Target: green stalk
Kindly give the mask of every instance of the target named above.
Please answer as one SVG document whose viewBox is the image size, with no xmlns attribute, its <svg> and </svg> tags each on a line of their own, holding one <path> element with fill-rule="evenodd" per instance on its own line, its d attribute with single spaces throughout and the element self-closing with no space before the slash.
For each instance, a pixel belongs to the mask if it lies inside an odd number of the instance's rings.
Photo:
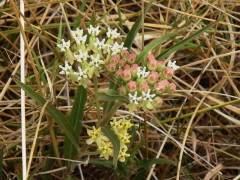
<svg viewBox="0 0 240 180">
<path fill-rule="evenodd" d="M 94 90 L 96 103 L 96 107 L 97 113 L 98 123 L 97 123 L 98 125 L 101 120 L 100 107 L 99 97 L 98 90 L 98 83 L 97 76 L 95 75 L 93 76 L 94 84 Z"/>
<path fill-rule="evenodd" d="M 107 124 L 115 113 L 119 108 L 122 104 L 122 102 L 117 102 L 112 108 L 109 112 L 107 115 L 106 113 L 106 115 L 103 119 L 99 124 L 101 127 Z"/>
</svg>

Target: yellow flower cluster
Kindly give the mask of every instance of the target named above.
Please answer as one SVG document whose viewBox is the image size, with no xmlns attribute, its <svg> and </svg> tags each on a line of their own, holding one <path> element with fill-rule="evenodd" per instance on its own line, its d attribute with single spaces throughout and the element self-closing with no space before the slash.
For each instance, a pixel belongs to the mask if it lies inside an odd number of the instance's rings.
<svg viewBox="0 0 240 180">
<path fill-rule="evenodd" d="M 130 122 L 130 120 L 122 119 L 119 120 L 115 119 L 110 123 L 112 129 L 116 135 L 117 135 L 120 142 L 120 149 L 118 159 L 119 161 L 123 162 L 127 159 L 126 158 L 130 156 L 131 155 L 127 153 L 128 148 L 126 144 L 131 142 L 130 141 L 131 136 L 128 132 L 128 129 L 134 125 Z M 97 130 L 95 126 L 93 126 L 93 130 L 88 130 L 87 132 L 90 137 L 86 142 L 88 143 L 86 144 L 91 144 L 95 142 L 97 145 L 100 152 L 100 157 L 103 157 L 108 160 L 111 155 L 112 158 L 113 154 L 113 146 L 111 142 L 108 137 L 104 136 L 102 132 L 101 127 L 97 128 Z"/>
</svg>

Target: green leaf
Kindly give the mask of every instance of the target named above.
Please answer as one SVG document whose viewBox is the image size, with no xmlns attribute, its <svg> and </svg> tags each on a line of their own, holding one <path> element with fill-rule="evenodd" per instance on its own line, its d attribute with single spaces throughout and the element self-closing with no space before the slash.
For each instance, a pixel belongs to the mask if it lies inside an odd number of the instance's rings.
<svg viewBox="0 0 240 180">
<path fill-rule="evenodd" d="M 64 131 L 65 135 L 69 138 L 75 147 L 77 150 L 78 148 L 78 141 L 77 136 L 73 130 L 73 127 L 70 122 L 64 115 L 63 113 L 50 104 L 49 103 L 46 107 L 46 110 L 50 115 L 56 122 Z M 36 101 L 39 105 L 44 106 L 44 105 L 46 102 L 46 100 L 28 86 L 16 79 L 13 80 L 23 89 L 23 90 L 27 92 L 30 97 Z"/>
<path fill-rule="evenodd" d="M 113 168 L 113 163 L 111 161 L 107 160 L 94 159 L 90 159 L 89 162 L 91 164 L 100 165 L 105 166 L 111 168 Z"/>
<path fill-rule="evenodd" d="M 114 132 L 111 128 L 110 126 L 105 126 L 107 127 L 102 127 L 102 131 L 106 137 L 107 136 L 109 138 L 113 146 L 113 163 L 116 169 L 117 166 L 118 158 L 118 157 L 120 149 L 120 142 L 117 135 Z"/>
<path fill-rule="evenodd" d="M 106 93 L 103 93 L 99 95 L 99 98 L 100 100 L 111 101 L 109 102 L 114 101 L 118 101 L 116 100 L 123 101 L 128 101 L 126 97 L 124 96 L 119 95 L 117 91 L 113 89 L 109 89 Z"/>
<path fill-rule="evenodd" d="M 143 59 L 149 52 L 150 51 L 157 46 L 162 42 L 168 39 L 173 36 L 175 36 L 180 33 L 184 31 L 185 30 L 187 29 L 185 28 L 183 28 L 175 32 L 167 34 L 157 39 L 151 43 L 151 44 L 144 48 L 144 49 L 138 56 L 135 62 L 136 64 L 140 63 Z"/>
<path fill-rule="evenodd" d="M 77 136 L 76 138 L 78 138 L 79 133 L 80 134 L 82 126 L 83 115 L 84 111 L 84 106 L 86 102 L 87 98 L 87 93 L 86 89 L 82 86 L 79 86 L 76 93 L 72 110 L 69 121 L 73 127 L 73 130 Z M 70 139 L 68 138 L 66 138 L 64 142 L 64 148 L 63 146 L 64 153 L 64 157 L 67 159 L 75 159 L 76 155 L 77 155 L 78 151 L 74 146 Z"/>
<path fill-rule="evenodd" d="M 150 165 L 157 164 L 163 164 L 176 165 L 175 162 L 164 158 L 155 158 L 153 159 L 147 159 L 141 160 L 137 162 L 137 167 L 139 168 L 143 168 L 148 169 L 152 166 Z"/>
<path fill-rule="evenodd" d="M 135 38 L 137 33 L 141 26 L 142 22 L 142 16 L 139 16 L 135 23 L 128 34 L 128 35 L 124 43 L 124 47 L 127 47 L 129 49 L 131 48 L 133 41 Z M 153 0 L 151 0 L 146 7 L 144 11 L 144 17 L 145 17 L 152 4 Z"/>
<path fill-rule="evenodd" d="M 203 28 L 197 32 L 188 37 L 175 45 L 169 49 L 165 51 L 156 58 L 159 60 L 161 60 L 167 57 L 174 52 L 180 49 L 187 43 L 192 40 L 196 37 L 203 33 L 219 22 L 221 18 L 219 18 L 219 19 Z"/>
</svg>

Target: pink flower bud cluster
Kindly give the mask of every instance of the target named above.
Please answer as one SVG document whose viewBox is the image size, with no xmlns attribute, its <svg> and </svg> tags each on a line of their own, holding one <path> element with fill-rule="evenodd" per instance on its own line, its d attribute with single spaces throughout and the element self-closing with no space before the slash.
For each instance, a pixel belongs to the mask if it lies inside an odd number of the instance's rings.
<svg viewBox="0 0 240 180">
<path fill-rule="evenodd" d="M 174 69 L 170 67 L 166 67 L 165 61 L 157 61 L 152 53 L 147 56 L 147 63 L 146 68 L 134 63 L 137 57 L 136 54 L 131 53 L 124 49 L 120 54 L 116 54 L 112 56 L 110 62 L 106 66 L 107 70 L 113 73 L 115 78 L 117 79 L 120 86 L 118 89 L 119 94 L 125 96 L 129 97 L 129 102 L 128 106 L 130 111 L 134 111 L 138 107 L 152 109 L 157 108 L 162 106 L 163 100 L 164 95 L 172 93 L 176 90 L 176 85 L 170 81 L 174 74 Z"/>
</svg>

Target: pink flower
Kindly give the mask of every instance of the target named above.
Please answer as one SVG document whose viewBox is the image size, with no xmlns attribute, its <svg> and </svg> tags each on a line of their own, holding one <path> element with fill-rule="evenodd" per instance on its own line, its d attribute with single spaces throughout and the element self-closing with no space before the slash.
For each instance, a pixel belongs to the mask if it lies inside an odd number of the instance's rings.
<svg viewBox="0 0 240 180">
<path fill-rule="evenodd" d="M 147 66 L 149 70 L 154 70 L 158 67 L 157 66 L 158 61 L 154 59 L 149 59 L 147 62 Z"/>
<path fill-rule="evenodd" d="M 165 79 L 161 81 L 156 84 L 155 87 L 157 93 L 161 93 L 165 91 L 167 88 L 169 84 L 169 81 Z"/>
<path fill-rule="evenodd" d="M 174 73 L 174 70 L 172 68 L 168 67 L 164 70 L 164 74 L 167 79 L 173 78 L 172 77 Z"/>
<path fill-rule="evenodd" d="M 159 72 L 163 71 L 165 67 L 166 62 L 164 61 L 157 61 L 157 69 L 155 69 Z"/>
<path fill-rule="evenodd" d="M 139 66 L 136 64 L 132 64 L 131 67 L 131 69 L 130 69 L 133 77 L 137 77 L 137 73 L 138 69 Z"/>
<path fill-rule="evenodd" d="M 120 69 L 116 71 L 114 75 L 117 79 L 121 79 L 122 77 L 123 70 L 121 69 Z"/>
<path fill-rule="evenodd" d="M 170 92 L 170 93 L 175 91 L 176 89 L 176 84 L 172 83 L 170 83 L 168 87 L 168 88 Z"/>
<path fill-rule="evenodd" d="M 124 66 L 126 62 L 125 59 L 120 59 L 119 62 L 119 66 L 122 67 Z"/>
<path fill-rule="evenodd" d="M 127 85 L 127 90 L 128 88 L 129 92 L 133 92 L 137 90 L 137 83 L 134 81 L 129 81 Z"/>
<path fill-rule="evenodd" d="M 159 76 L 158 72 L 154 71 L 150 72 L 150 73 L 147 78 L 148 83 L 152 84 L 156 82 L 157 81 Z"/>
<path fill-rule="evenodd" d="M 148 83 L 142 83 L 141 85 L 140 83 L 139 90 L 145 92 L 149 89 L 149 87 Z"/>
<path fill-rule="evenodd" d="M 123 86 L 122 86 L 118 88 L 118 91 L 120 95 L 127 95 L 127 89 Z"/>
<path fill-rule="evenodd" d="M 128 50 L 122 50 L 121 53 L 122 57 L 126 58 L 129 54 Z"/>
<path fill-rule="evenodd" d="M 112 63 L 111 63 L 107 65 L 107 69 L 111 72 L 114 72 L 116 68 L 116 64 Z"/>
<path fill-rule="evenodd" d="M 122 79 L 125 81 L 129 81 L 131 78 L 131 71 L 127 69 L 125 69 L 124 71 L 123 69 L 122 75 Z"/>
<path fill-rule="evenodd" d="M 111 57 L 111 62 L 115 64 L 117 64 L 120 59 L 120 55 L 118 54 L 116 54 Z"/>
<path fill-rule="evenodd" d="M 133 53 L 129 54 L 129 56 L 127 57 L 127 61 L 131 64 L 133 64 L 135 62 L 137 55 Z"/>
<path fill-rule="evenodd" d="M 155 58 L 153 54 L 148 54 L 147 57 L 148 62 L 150 60 L 155 60 Z"/>
<path fill-rule="evenodd" d="M 152 105 L 153 103 L 154 107 L 161 107 L 163 103 L 163 99 L 160 97 L 155 97 L 153 100 Z"/>
<path fill-rule="evenodd" d="M 132 70 L 131 69 L 130 65 L 126 64 L 123 68 L 128 70 Z"/>
</svg>

